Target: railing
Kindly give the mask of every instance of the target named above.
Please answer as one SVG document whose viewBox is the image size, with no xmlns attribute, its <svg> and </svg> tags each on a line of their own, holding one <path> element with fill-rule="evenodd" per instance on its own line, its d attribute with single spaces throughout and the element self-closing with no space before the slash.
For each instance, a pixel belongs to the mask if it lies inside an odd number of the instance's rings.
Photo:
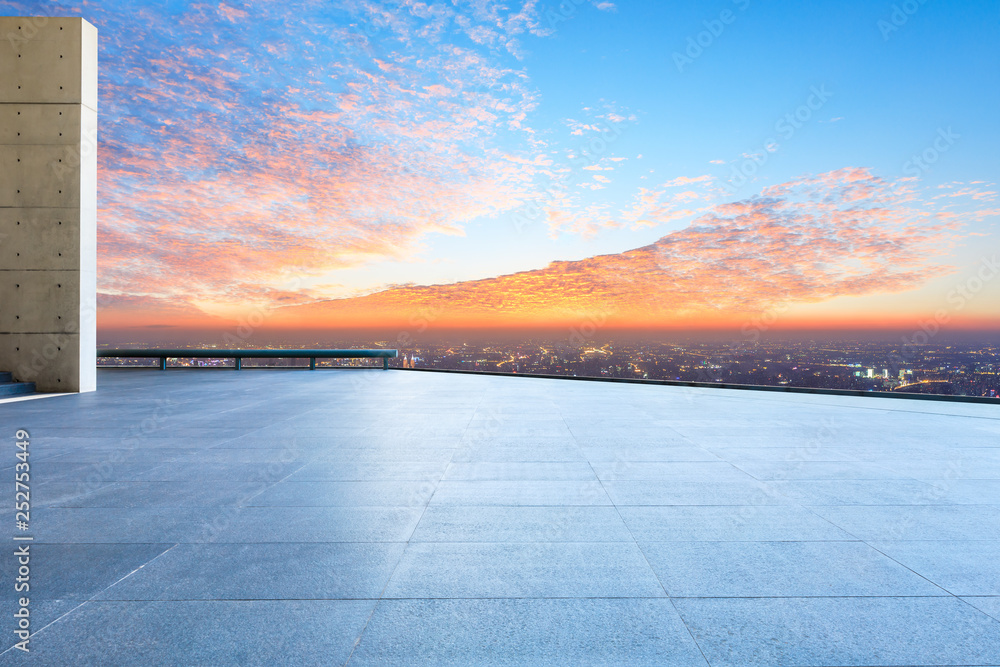
<svg viewBox="0 0 1000 667">
<path fill-rule="evenodd" d="M 411 371 L 516 377 L 532 377 L 537 378 L 702 388 L 846 396 L 856 396 L 987 404 L 1000 405 L 1000 399 L 976 396 L 949 395 L 901 392 L 897 391 L 872 391 L 856 389 L 838 389 L 764 385 L 752 385 L 735 383 L 583 376 L 536 373 L 519 373 L 515 374 L 499 371 L 472 371 L 432 368 L 406 368 Z M 167 359 L 190 358 L 235 359 L 235 370 L 242 370 L 242 358 L 306 358 L 310 360 L 309 369 L 316 370 L 316 359 L 335 358 L 382 358 L 384 370 L 388 370 L 388 359 L 398 357 L 398 349 L 215 349 L 198 348 L 194 349 L 113 349 L 97 350 L 98 358 L 158 358 L 161 371 L 167 369 Z M 124 366 L 112 366 L 109 368 L 127 368 Z"/>
<path fill-rule="evenodd" d="M 951 395 L 851 389 L 817 388 L 783 385 L 757 385 L 722 382 L 711 382 L 595 376 L 587 376 L 535 373 L 512 373 L 501 371 L 465 370 L 434 368 L 402 368 L 396 370 L 430 373 L 444 373 L 549 379 L 646 385 L 651 386 L 690 387 L 709 389 L 743 390 L 833 396 L 849 396 L 986 404 L 1000 406 L 1000 399 L 982 396 Z"/>
<path fill-rule="evenodd" d="M 316 370 L 316 359 L 343 358 L 381 358 L 383 362 L 383 370 L 388 370 L 388 359 L 397 357 L 398 351 L 394 349 L 106 349 L 97 351 L 98 358 L 159 358 L 159 369 L 165 370 L 167 366 L 167 359 L 188 358 L 235 359 L 235 370 L 242 370 L 242 358 L 308 358 L 310 362 L 310 370 Z"/>
</svg>

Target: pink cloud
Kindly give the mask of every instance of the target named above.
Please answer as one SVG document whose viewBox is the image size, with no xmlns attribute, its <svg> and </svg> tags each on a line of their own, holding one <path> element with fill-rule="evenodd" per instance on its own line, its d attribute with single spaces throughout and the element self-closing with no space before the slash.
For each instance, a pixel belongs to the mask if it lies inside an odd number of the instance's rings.
<svg viewBox="0 0 1000 667">
<path fill-rule="evenodd" d="M 323 322 L 331 318 L 350 323 L 376 318 L 386 322 L 423 307 L 436 307 L 442 325 L 478 323 L 549 323 L 595 311 L 616 312 L 619 325 L 735 318 L 783 302 L 817 302 L 839 296 L 898 292 L 916 288 L 932 277 L 950 272 L 950 267 L 933 264 L 932 259 L 960 221 L 941 223 L 895 199 L 886 183 L 864 170 L 841 170 L 777 185 L 770 195 L 717 205 L 683 229 L 664 236 L 653 244 L 618 254 L 598 256 L 571 262 L 554 262 L 543 269 L 451 285 L 399 287 L 361 298 L 324 302 L 283 311 L 284 321 Z M 585 230 L 595 220 L 602 229 L 609 223 L 594 215 L 583 219 L 558 211 L 547 211 L 554 225 Z M 856 196 L 861 189 L 871 195 L 863 201 Z"/>
<path fill-rule="evenodd" d="M 665 183 L 664 183 L 663 187 L 674 187 L 696 183 L 702 183 L 711 181 L 714 178 L 710 175 L 703 175 L 695 177 L 689 177 L 681 176 Z"/>
<path fill-rule="evenodd" d="M 356 6 L 366 25 L 352 30 L 336 24 L 310 40 L 309 31 L 319 26 L 295 27 L 304 36 L 291 51 L 287 43 L 244 45 L 233 35 L 227 49 L 212 48 L 213 12 L 241 19 L 230 7 L 195 6 L 177 18 L 179 42 L 169 49 L 152 49 L 141 39 L 120 44 L 127 67 L 101 89 L 117 128 L 130 135 L 148 133 L 150 142 L 106 140 L 99 155 L 101 176 L 100 289 L 170 299 L 198 293 L 205 301 L 230 302 L 272 298 L 276 286 L 295 276 L 304 277 L 413 252 L 428 233 L 460 234 L 467 221 L 506 210 L 525 198 L 534 175 L 552 163 L 538 152 L 519 164 L 500 159 L 493 142 L 499 125 L 528 133 L 526 118 L 536 103 L 522 71 L 502 65 L 500 59 L 464 47 L 437 42 L 417 55 L 416 19 L 451 20 L 458 12 L 475 21 L 502 19 L 504 36 L 530 30 L 530 6 L 512 14 L 494 6 L 449 8 L 407 1 L 402 16 L 370 3 Z M 295 18 L 268 16 L 266 6 L 247 6 L 248 20 L 270 25 Z M 289 81 L 275 67 L 293 67 L 294 83 L 262 92 L 260 81 Z M 394 41 L 414 45 L 407 55 L 384 50 Z M 137 16 L 137 23 L 158 24 L 154 16 Z M 328 43 L 338 46 L 338 58 L 327 57 Z M 276 61 L 272 53 L 299 59 L 292 63 Z M 304 301 L 317 297 L 304 289 L 297 297 Z"/>
<path fill-rule="evenodd" d="M 554 262 L 544 268 L 495 278 L 444 285 L 394 287 L 371 295 L 273 309 L 269 322 L 275 326 L 346 326 L 395 325 L 422 308 L 434 308 L 441 326 L 552 324 L 595 312 L 615 312 L 617 326 L 658 323 L 739 321 L 739 317 L 784 302 L 820 302 L 834 297 L 898 292 L 915 289 L 931 278 L 952 271 L 932 260 L 967 217 L 955 214 L 945 219 L 907 204 L 888 183 L 864 170 L 840 170 L 772 186 L 768 194 L 716 205 L 684 228 L 666 235 L 650 245 L 617 254 L 595 256 L 580 261 Z M 623 223 L 603 215 L 598 207 L 577 214 L 555 209 L 545 211 L 551 225 L 586 236 Z M 659 193 L 643 190 L 639 196 L 655 204 Z M 198 244 L 188 244 L 183 250 L 197 255 L 201 251 Z M 694 215 L 694 210 L 674 211 L 663 215 Z M 292 292 L 283 297 L 288 304 L 299 295 Z M 262 298 L 282 299 L 277 293 Z"/>
</svg>

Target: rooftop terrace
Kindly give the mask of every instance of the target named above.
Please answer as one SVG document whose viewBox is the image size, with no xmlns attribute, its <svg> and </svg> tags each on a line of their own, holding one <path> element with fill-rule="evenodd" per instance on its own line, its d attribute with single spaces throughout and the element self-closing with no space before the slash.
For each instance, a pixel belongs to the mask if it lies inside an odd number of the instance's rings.
<svg viewBox="0 0 1000 667">
<path fill-rule="evenodd" d="M 262 664 L 1000 665 L 1000 410 L 987 405 L 396 371 L 175 371 L 100 371 L 99 392 L 0 404 L 7 537 L 30 535 L 31 654 L 11 648 L 0 656 L 0 664 Z M 15 530 L 13 485 L 17 428 L 30 431 L 31 530 Z M 1 558 L 3 649 L 14 644 L 16 542 L 10 541 Z"/>
</svg>

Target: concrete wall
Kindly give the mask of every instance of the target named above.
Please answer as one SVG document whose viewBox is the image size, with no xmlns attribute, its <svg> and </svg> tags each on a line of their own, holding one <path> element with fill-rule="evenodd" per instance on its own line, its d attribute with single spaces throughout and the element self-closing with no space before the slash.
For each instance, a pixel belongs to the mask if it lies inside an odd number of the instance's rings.
<svg viewBox="0 0 1000 667">
<path fill-rule="evenodd" d="M 96 387 L 96 257 L 97 29 L 80 18 L 32 18 L 0 17 L 0 370 L 12 371 L 18 381 L 34 381 L 39 391 L 93 391 Z"/>
</svg>

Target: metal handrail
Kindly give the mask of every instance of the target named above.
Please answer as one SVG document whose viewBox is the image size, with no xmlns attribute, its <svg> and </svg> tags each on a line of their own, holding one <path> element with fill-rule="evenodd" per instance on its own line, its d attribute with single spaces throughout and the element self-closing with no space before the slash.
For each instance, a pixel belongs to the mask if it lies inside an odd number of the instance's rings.
<svg viewBox="0 0 1000 667">
<path fill-rule="evenodd" d="M 235 370 L 242 370 L 242 358 L 310 358 L 310 370 L 315 370 L 317 358 L 383 358 L 383 370 L 388 370 L 388 359 L 398 357 L 398 350 L 392 349 L 207 349 L 106 349 L 97 351 L 97 356 L 103 358 L 158 358 L 160 362 L 159 368 L 164 371 L 167 367 L 166 362 L 167 358 L 207 358 L 222 359 L 233 358 L 235 362 Z"/>
</svg>

